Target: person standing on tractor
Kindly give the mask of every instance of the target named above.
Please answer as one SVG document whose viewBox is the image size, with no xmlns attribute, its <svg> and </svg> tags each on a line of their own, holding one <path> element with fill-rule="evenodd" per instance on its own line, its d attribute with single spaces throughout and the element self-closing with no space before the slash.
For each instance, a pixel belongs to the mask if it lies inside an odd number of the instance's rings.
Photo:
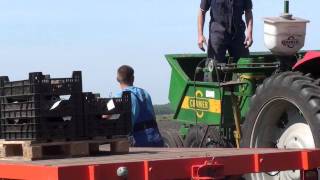
<svg viewBox="0 0 320 180">
<path fill-rule="evenodd" d="M 131 140 L 132 146 L 137 147 L 162 147 L 164 146 L 162 138 L 158 128 L 154 111 L 152 103 L 151 97 L 148 92 L 141 88 L 133 86 L 134 80 L 134 69 L 128 65 L 124 65 L 119 67 L 117 73 L 117 80 L 119 83 L 122 91 L 117 96 L 121 97 L 123 91 L 128 91 L 131 93 L 132 111 L 132 129 Z"/>
<path fill-rule="evenodd" d="M 240 57 L 245 57 L 249 56 L 249 48 L 253 42 L 252 34 L 253 28 L 252 1 L 250 0 L 201 0 L 200 9 L 198 16 L 198 45 L 201 50 L 205 51 L 204 45 L 207 45 L 208 58 L 214 59 L 220 63 L 226 63 L 227 61 L 225 56 L 227 50 L 231 58 L 232 56 L 236 62 Z M 209 29 L 209 39 L 208 44 L 203 34 L 203 30 L 205 21 L 205 16 L 207 11 L 210 11 L 211 19 Z M 244 13 L 246 22 L 245 24 L 242 18 Z"/>
</svg>

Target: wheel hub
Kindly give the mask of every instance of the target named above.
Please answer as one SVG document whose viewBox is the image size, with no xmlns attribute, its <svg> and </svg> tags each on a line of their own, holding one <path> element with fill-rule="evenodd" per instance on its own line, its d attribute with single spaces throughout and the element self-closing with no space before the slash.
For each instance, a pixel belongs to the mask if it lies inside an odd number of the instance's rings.
<svg viewBox="0 0 320 180">
<path fill-rule="evenodd" d="M 313 138 L 310 126 L 304 123 L 296 123 L 287 128 L 281 136 L 278 142 L 277 147 L 281 149 L 298 149 L 311 148 L 315 148 L 314 138 Z M 280 172 L 279 175 L 280 179 L 300 180 L 300 171 L 296 170 L 298 171 L 288 171 Z"/>
<path fill-rule="evenodd" d="M 270 148 L 276 147 L 280 149 L 301 149 L 316 148 L 313 136 L 310 127 L 297 106 L 293 103 L 288 100 L 284 99 L 276 99 L 273 101 L 266 105 L 265 109 L 261 111 L 258 118 L 260 121 L 257 125 L 259 131 L 255 131 L 252 137 L 252 142 L 251 146 L 256 148 L 263 147 L 272 147 Z M 266 173 L 252 174 L 250 179 L 265 180 L 300 180 L 300 173 L 299 169 L 294 171 L 286 171 Z M 274 119 L 266 118 L 267 117 L 274 117 Z"/>
<path fill-rule="evenodd" d="M 309 125 L 308 125 L 304 123 L 295 123 L 285 130 L 285 131 L 281 136 L 278 142 L 277 146 L 278 148 L 289 149 L 296 149 L 311 148 L 315 148 L 315 145 L 313 136 L 310 128 Z"/>
</svg>

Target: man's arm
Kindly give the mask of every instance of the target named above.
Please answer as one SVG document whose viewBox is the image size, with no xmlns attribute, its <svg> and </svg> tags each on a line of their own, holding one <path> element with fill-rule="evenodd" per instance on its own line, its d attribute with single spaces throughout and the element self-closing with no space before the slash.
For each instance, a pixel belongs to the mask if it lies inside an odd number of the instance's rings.
<svg viewBox="0 0 320 180">
<path fill-rule="evenodd" d="M 249 48 L 253 43 L 253 14 L 251 9 L 249 9 L 245 11 L 246 27 L 246 38 L 244 43 L 246 48 Z"/>
<path fill-rule="evenodd" d="M 204 11 L 204 10 L 200 8 L 198 15 L 198 44 L 199 48 L 203 51 L 205 51 L 204 45 L 207 45 L 206 39 L 203 34 L 203 32 L 205 20 L 206 11 Z"/>
</svg>

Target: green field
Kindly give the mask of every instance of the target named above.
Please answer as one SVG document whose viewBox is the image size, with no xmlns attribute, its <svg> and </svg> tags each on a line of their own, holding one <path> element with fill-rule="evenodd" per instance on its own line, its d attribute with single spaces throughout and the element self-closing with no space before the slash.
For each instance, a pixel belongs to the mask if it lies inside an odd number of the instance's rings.
<svg viewBox="0 0 320 180">
<path fill-rule="evenodd" d="M 172 120 L 173 116 L 173 111 L 171 109 L 169 104 L 164 104 L 162 105 L 154 105 L 154 109 L 156 116 L 157 121 L 168 120 Z"/>
</svg>

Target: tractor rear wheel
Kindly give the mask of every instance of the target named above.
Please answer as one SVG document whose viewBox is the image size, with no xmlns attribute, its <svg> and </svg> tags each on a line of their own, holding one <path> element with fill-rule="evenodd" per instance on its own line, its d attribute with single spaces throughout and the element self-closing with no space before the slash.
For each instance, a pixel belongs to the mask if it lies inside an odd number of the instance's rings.
<svg viewBox="0 0 320 180">
<path fill-rule="evenodd" d="M 243 125 L 243 137 L 241 141 L 241 147 L 258 148 L 279 148 L 284 149 L 288 148 L 299 149 L 320 147 L 320 89 L 315 80 L 300 73 L 296 72 L 286 72 L 274 75 L 264 81 L 264 83 L 257 88 L 256 93 L 251 100 L 251 105 L 245 121 Z M 264 180 L 265 179 L 296 179 L 300 179 L 300 171 L 286 171 L 284 172 L 278 172 L 254 174 L 248 175 L 248 179 Z"/>
<path fill-rule="evenodd" d="M 196 148 L 200 147 L 200 145 L 204 135 L 205 135 L 205 128 L 207 128 L 203 125 L 194 125 L 189 128 L 189 129 L 185 139 L 184 142 L 185 147 L 192 148 Z"/>
<path fill-rule="evenodd" d="M 173 129 L 167 129 L 165 130 L 161 129 L 160 131 L 162 138 L 164 142 L 164 147 L 169 148 L 179 148 L 183 147 L 183 142 L 178 132 L 179 131 L 177 131 Z"/>
<path fill-rule="evenodd" d="M 210 148 L 228 148 L 232 147 L 231 143 L 227 142 L 227 140 L 223 137 L 221 137 L 221 135 L 220 130 L 218 126 L 210 126 L 202 124 L 196 124 L 198 125 L 193 125 L 189 130 L 185 139 L 184 143 L 185 147 L 196 148 L 200 147 L 201 141 L 203 140 L 201 147 Z M 206 131 L 208 131 L 205 138 L 204 138 Z"/>
</svg>

